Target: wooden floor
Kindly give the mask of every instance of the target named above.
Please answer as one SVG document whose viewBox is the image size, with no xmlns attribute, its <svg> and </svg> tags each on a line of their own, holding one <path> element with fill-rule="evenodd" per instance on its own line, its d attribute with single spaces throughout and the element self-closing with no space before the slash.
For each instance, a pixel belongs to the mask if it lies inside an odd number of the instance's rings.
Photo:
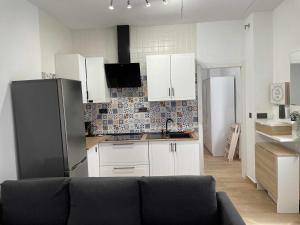
<svg viewBox="0 0 300 225">
<path fill-rule="evenodd" d="M 217 191 L 225 191 L 229 196 L 247 224 L 248 225 L 300 225 L 300 214 L 277 214 L 275 205 L 264 191 L 257 191 L 253 183 L 248 180 L 241 177 L 241 166 L 240 161 L 237 160 L 230 163 L 226 162 L 223 157 L 212 157 L 206 150 L 205 155 L 205 174 L 214 176 L 217 183 Z"/>
</svg>

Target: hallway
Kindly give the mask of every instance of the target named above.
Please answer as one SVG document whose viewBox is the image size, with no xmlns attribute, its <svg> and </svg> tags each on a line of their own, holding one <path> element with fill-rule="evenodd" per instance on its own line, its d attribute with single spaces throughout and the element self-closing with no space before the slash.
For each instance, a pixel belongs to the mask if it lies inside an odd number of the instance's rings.
<svg viewBox="0 0 300 225">
<path fill-rule="evenodd" d="M 240 161 L 234 161 L 231 163 L 226 162 L 223 157 L 213 157 L 205 150 L 205 174 L 215 176 L 217 187 L 217 191 L 226 191 L 245 221 L 247 225 L 300 225 L 300 214 L 276 214 L 276 206 L 264 191 L 257 191 L 255 185 L 247 179 L 241 178 L 241 165 Z"/>
</svg>

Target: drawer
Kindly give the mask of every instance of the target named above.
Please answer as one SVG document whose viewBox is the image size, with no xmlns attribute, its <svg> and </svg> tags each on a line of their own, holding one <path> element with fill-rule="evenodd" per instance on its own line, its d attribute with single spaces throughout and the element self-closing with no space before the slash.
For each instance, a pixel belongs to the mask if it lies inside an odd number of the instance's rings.
<svg viewBox="0 0 300 225">
<path fill-rule="evenodd" d="M 134 177 L 145 176 L 149 176 L 149 165 L 124 165 L 120 166 L 101 166 L 100 169 L 100 177 Z"/>
<path fill-rule="evenodd" d="M 101 166 L 108 165 L 128 165 L 126 164 L 135 165 L 142 165 L 149 164 L 148 153 L 148 142 L 138 143 L 132 143 L 124 142 L 126 143 L 106 144 L 100 144 L 99 148 L 100 150 L 100 164 Z"/>
</svg>

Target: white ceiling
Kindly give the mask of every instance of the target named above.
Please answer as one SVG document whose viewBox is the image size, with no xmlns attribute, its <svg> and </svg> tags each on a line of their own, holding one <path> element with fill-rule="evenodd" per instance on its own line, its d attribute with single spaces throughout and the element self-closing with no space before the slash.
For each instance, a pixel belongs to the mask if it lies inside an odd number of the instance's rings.
<svg viewBox="0 0 300 225">
<path fill-rule="evenodd" d="M 162 4 L 162 0 L 149 0 L 153 6 L 147 8 L 145 5 L 145 0 L 130 0 L 133 6 L 130 10 L 126 8 L 127 0 L 114 0 L 115 10 L 107 10 L 111 0 L 30 0 L 30 1 L 56 18 L 65 25 L 72 29 L 79 29 L 105 27 L 113 26 L 122 24 L 137 25 L 155 25 L 200 22 L 208 21 L 227 20 L 244 19 L 250 13 L 254 11 L 268 11 L 272 10 L 284 0 L 169 0 L 169 4 L 166 6 Z M 181 17 L 182 1 L 183 3 L 183 13 Z"/>
</svg>

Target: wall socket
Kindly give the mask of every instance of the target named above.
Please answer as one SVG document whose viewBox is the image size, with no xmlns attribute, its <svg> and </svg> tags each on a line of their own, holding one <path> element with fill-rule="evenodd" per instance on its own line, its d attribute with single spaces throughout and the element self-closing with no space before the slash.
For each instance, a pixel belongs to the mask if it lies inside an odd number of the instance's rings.
<svg viewBox="0 0 300 225">
<path fill-rule="evenodd" d="M 107 108 L 105 109 L 99 109 L 99 114 L 107 114 L 108 113 L 108 109 Z"/>
</svg>

